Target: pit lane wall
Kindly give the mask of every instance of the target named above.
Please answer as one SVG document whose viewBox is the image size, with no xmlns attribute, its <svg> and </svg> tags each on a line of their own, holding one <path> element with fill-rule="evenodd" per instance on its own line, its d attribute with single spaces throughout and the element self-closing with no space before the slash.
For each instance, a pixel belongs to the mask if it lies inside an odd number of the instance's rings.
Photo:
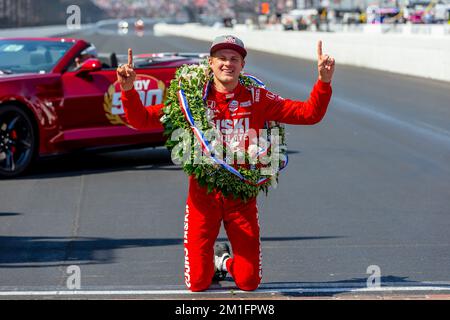
<svg viewBox="0 0 450 320">
<path fill-rule="evenodd" d="M 336 58 L 336 63 L 356 66 L 445 81 L 450 81 L 450 34 L 436 35 L 410 34 L 379 34 L 371 32 L 355 33 L 339 33 L 269 30 L 250 30 L 243 28 L 214 28 L 191 24 L 180 25 L 156 24 L 154 28 L 155 35 L 170 35 L 186 37 L 211 42 L 215 36 L 225 34 L 232 34 L 242 39 L 247 48 L 278 54 L 313 60 L 317 59 L 316 46 L 318 39 L 322 40 L 324 53 L 329 54 Z"/>
</svg>

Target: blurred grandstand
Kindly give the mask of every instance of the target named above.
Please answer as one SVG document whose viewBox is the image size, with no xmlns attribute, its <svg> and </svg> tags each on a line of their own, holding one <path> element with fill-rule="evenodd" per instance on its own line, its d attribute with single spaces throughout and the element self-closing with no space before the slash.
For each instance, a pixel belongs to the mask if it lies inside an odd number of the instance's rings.
<svg viewBox="0 0 450 320">
<path fill-rule="evenodd" d="M 289 29 L 305 30 L 315 26 L 315 29 L 320 29 L 320 25 L 329 24 L 394 23 L 411 23 L 415 24 L 448 23 L 450 19 L 450 0 L 168 0 L 164 1 L 158 0 L 0 0 L 0 27 L 17 27 L 41 25 L 64 24 L 67 18 L 66 8 L 73 4 L 80 6 L 82 23 L 89 23 L 108 18 L 162 18 L 172 22 L 197 22 L 211 26 L 219 24 L 228 27 L 238 24 L 265 26 L 275 25 Z"/>
</svg>

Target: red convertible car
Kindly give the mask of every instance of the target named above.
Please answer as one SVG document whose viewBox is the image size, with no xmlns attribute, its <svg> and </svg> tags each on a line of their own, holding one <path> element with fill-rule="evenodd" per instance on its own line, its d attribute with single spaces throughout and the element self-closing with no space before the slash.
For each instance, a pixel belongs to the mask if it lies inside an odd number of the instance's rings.
<svg viewBox="0 0 450 320">
<path fill-rule="evenodd" d="M 120 91 L 115 70 L 120 62 L 126 62 L 126 57 L 114 54 L 98 55 L 93 45 L 83 40 L 62 38 L 0 38 L 0 177 L 14 177 L 24 172 L 37 157 L 60 154 L 82 149 L 149 146 L 163 145 L 165 141 L 162 125 L 145 131 L 137 131 L 127 126 L 123 117 L 124 113 L 120 99 Z M 136 55 L 134 59 L 137 75 L 135 86 L 146 106 L 157 104 L 163 101 L 166 89 L 174 75 L 176 68 L 184 64 L 198 63 L 204 54 L 159 53 Z"/>
</svg>

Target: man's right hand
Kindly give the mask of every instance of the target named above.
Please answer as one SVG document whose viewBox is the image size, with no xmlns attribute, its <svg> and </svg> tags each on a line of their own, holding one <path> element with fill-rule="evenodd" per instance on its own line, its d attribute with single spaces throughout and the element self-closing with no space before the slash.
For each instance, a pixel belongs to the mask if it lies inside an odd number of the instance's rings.
<svg viewBox="0 0 450 320">
<path fill-rule="evenodd" d="M 319 74 L 318 79 L 322 81 L 327 83 L 331 82 L 334 73 L 335 67 L 335 59 L 332 57 L 328 55 L 324 55 L 322 52 L 322 41 L 318 41 L 317 47 L 318 59 L 318 72 Z"/>
<path fill-rule="evenodd" d="M 133 88 L 135 79 L 136 78 L 136 74 L 133 68 L 133 57 L 132 50 L 130 47 L 128 50 L 128 63 L 120 66 L 117 69 L 117 77 L 120 84 L 121 88 L 123 91 L 127 91 Z"/>
</svg>

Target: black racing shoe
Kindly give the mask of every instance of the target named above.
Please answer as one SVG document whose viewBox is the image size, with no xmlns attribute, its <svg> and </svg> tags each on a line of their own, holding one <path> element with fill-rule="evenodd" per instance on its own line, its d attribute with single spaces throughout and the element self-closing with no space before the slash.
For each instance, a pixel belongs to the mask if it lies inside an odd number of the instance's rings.
<svg viewBox="0 0 450 320">
<path fill-rule="evenodd" d="M 231 257 L 230 250 L 230 249 L 227 243 L 216 243 L 214 249 L 214 267 L 215 273 L 213 279 L 213 280 L 217 281 L 221 281 L 224 280 L 227 274 L 227 271 L 223 271 L 225 264 L 226 260 Z"/>
</svg>

